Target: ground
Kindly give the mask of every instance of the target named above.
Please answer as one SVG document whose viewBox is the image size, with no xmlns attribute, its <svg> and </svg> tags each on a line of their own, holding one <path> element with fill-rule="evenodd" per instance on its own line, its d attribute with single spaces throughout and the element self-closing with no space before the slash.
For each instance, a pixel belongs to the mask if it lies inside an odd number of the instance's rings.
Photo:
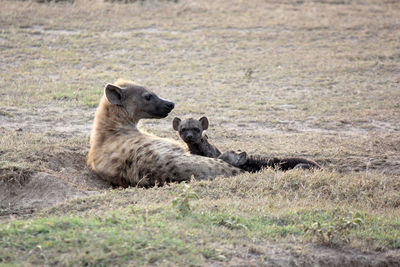
<svg viewBox="0 0 400 267">
<path fill-rule="evenodd" d="M 197 265 L 396 265 L 400 260 L 400 193 L 400 18 L 400 2 L 387 0 L 301 1 L 140 1 L 128 4 L 78 0 L 74 2 L 41 3 L 0 0 L 0 242 L 0 264 L 99 265 L 106 264 Z M 315 160 L 324 167 L 324 171 L 310 172 L 297 170 L 286 173 L 271 170 L 208 182 L 196 182 L 149 189 L 132 188 L 126 189 L 114 188 L 85 167 L 91 125 L 104 85 L 119 78 L 130 79 L 153 90 L 159 95 L 175 102 L 176 108 L 166 119 L 143 121 L 141 128 L 158 135 L 179 140 L 172 128 L 172 119 L 207 116 L 210 122 L 208 136 L 222 151 L 233 148 L 273 156 L 304 156 Z"/>
</svg>

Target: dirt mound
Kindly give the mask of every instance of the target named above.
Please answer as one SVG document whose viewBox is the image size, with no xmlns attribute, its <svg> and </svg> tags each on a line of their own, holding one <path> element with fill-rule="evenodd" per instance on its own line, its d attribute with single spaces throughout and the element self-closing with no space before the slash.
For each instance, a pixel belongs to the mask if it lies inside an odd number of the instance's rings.
<svg viewBox="0 0 400 267">
<path fill-rule="evenodd" d="M 89 195 L 96 192 L 79 190 L 72 185 L 56 177 L 46 173 L 39 172 L 34 174 L 25 180 L 18 186 L 14 183 L 8 183 L 3 181 L 0 191 L 1 192 L 0 205 L 7 210 L 11 211 L 15 209 L 39 209 L 57 204 L 66 200 Z"/>
<path fill-rule="evenodd" d="M 64 151 L 60 153 L 43 155 L 40 171 L 34 172 L 27 169 L 12 168 L 0 169 L 0 215 L 7 215 L 11 214 L 18 215 L 30 214 L 37 210 L 52 206 L 70 199 L 96 194 L 103 190 L 111 187 L 111 185 L 103 180 L 88 169 L 85 165 L 85 152 Z"/>
<path fill-rule="evenodd" d="M 44 171 L 51 174 L 64 181 L 71 184 L 75 187 L 81 190 L 93 191 L 97 191 L 110 188 L 111 186 L 110 184 L 102 179 L 89 169 L 86 165 L 86 161 L 87 149 L 83 149 L 76 151 L 69 149 L 64 151 L 53 154 L 48 154 L 44 155 L 41 164 Z"/>
</svg>

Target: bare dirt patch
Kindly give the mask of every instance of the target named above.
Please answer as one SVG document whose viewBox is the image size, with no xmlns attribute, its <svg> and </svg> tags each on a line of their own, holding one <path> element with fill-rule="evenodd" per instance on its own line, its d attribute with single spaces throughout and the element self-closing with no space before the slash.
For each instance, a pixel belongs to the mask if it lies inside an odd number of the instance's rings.
<svg viewBox="0 0 400 267">
<path fill-rule="evenodd" d="M 104 190 L 111 188 L 111 185 L 103 180 L 88 169 L 85 165 L 85 153 L 73 152 L 68 151 L 55 154 L 42 155 L 42 159 L 39 166 L 40 171 L 36 171 L 14 168 L 0 170 L 0 202 L 1 216 L 12 214 L 15 215 L 22 215 L 29 214 L 35 211 L 62 203 L 68 200 L 100 193 Z"/>
<path fill-rule="evenodd" d="M 2 215 L 12 214 L 21 215 L 62 203 L 67 200 L 94 194 L 111 187 L 111 185 L 95 175 L 86 166 L 87 147 L 77 148 L 65 147 L 57 148 L 54 153 L 51 147 L 44 151 L 26 159 L 37 166 L 37 170 L 16 168 L 12 169 L 1 169 L 1 193 L 0 206 L 2 210 Z M 10 131 L 39 134 L 43 134 L 44 138 L 48 137 L 64 139 L 81 137 L 85 139 L 90 131 L 94 109 L 89 110 L 69 108 L 67 109 L 55 106 L 46 106 L 46 107 L 30 109 L 5 108 L 0 115 L 0 125 Z"/>
<path fill-rule="evenodd" d="M 2 183 L 1 188 L 2 197 L 0 200 L 0 206 L 6 211 L 2 211 L 2 215 L 7 215 L 9 209 L 9 213 L 17 213 L 13 210 L 39 209 L 50 206 L 52 206 L 70 199 L 89 195 L 88 192 L 78 190 L 71 185 L 54 176 L 44 173 L 39 172 L 30 176 L 27 181 L 26 181 L 18 187 L 5 182 Z"/>
</svg>

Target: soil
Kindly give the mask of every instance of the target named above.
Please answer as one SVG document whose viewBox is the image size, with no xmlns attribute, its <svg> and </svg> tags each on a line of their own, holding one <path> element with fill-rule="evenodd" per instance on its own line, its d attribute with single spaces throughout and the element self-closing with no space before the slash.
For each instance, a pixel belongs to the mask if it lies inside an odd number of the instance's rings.
<svg viewBox="0 0 400 267">
<path fill-rule="evenodd" d="M 8 215 L 26 216 L 44 208 L 53 206 L 68 200 L 100 193 L 106 189 L 111 188 L 111 184 L 103 180 L 88 169 L 85 165 L 85 154 L 81 154 L 76 152 L 64 152 L 53 155 L 44 155 L 42 163 L 41 171 L 33 172 L 28 170 L 13 168 L 0 169 L 0 217 L 8 217 Z"/>
<path fill-rule="evenodd" d="M 36 172 L 14 169 L 1 169 L 0 205 L 3 215 L 12 213 L 21 214 L 29 213 L 33 210 L 49 207 L 66 200 L 98 193 L 113 186 L 87 169 L 85 162 L 88 146 L 78 150 L 66 148 L 64 152 L 42 154 L 41 170 Z M 67 138 L 79 136 L 88 137 L 96 108 L 88 108 L 84 111 L 71 108 L 67 109 L 53 106 L 47 106 L 42 109 L 28 110 L 5 108 L 3 113 L 8 115 L 0 115 L 0 125 L 5 128 L 32 133 L 45 133 L 58 137 Z M 355 153 L 347 156 L 346 160 L 325 158 L 316 156 L 312 156 L 327 169 L 343 172 L 375 171 L 391 175 L 400 175 L 400 156 L 373 158 Z M 367 123 L 352 127 L 342 127 L 327 124 L 319 128 L 307 128 L 307 123 L 294 122 L 290 124 L 290 129 L 289 133 L 294 135 L 306 131 L 316 131 L 320 134 L 328 137 L 335 135 L 359 136 L 368 127 Z M 225 131 L 233 134 L 232 139 L 238 138 L 237 133 L 244 136 L 253 133 L 257 128 L 257 134 L 287 133 L 288 129 L 282 128 L 282 124 L 269 125 L 253 122 L 245 123 L 221 123 Z M 396 132 L 400 127 L 399 123 L 380 123 L 374 130 L 375 135 Z M 171 127 L 169 119 L 155 121 L 148 121 L 143 124 L 144 128 L 154 128 L 156 133 L 159 129 Z M 391 148 L 400 152 L 400 144 L 395 139 L 395 135 L 391 140 L 387 134 L 385 140 Z M 215 138 L 215 143 L 222 142 L 224 137 Z M 287 155 L 273 155 L 277 156 L 289 156 Z M 373 124 L 378 125 L 377 121 Z"/>
<path fill-rule="evenodd" d="M 36 171 L 14 168 L 0 169 L 0 200 L 1 216 L 12 214 L 19 215 L 25 215 L 44 208 L 52 206 L 67 200 L 99 193 L 106 189 L 111 188 L 111 185 L 89 170 L 85 164 L 88 148 L 76 149 L 65 148 L 65 151 L 54 153 L 45 153 L 41 155 L 40 170 Z M 5 128 L 32 133 L 43 133 L 64 138 L 88 135 L 95 110 L 86 113 L 75 109 L 63 110 L 52 107 L 27 111 L 8 108 L 3 111 L 10 116 L 0 116 L 0 125 Z M 81 114 L 90 114 L 85 117 Z"/>
</svg>

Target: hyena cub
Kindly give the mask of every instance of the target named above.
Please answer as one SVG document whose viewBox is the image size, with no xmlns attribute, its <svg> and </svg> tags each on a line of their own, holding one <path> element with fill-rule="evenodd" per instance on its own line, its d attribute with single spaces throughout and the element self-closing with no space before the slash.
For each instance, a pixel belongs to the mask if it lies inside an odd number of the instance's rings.
<svg viewBox="0 0 400 267">
<path fill-rule="evenodd" d="M 314 161 L 303 158 L 271 158 L 255 155 L 248 156 L 246 152 L 236 151 L 229 151 L 222 153 L 218 158 L 223 160 L 228 163 L 245 171 L 250 172 L 258 172 L 263 168 L 272 167 L 284 171 L 291 169 L 322 169 L 321 166 Z"/>
<path fill-rule="evenodd" d="M 217 147 L 209 143 L 207 136 L 202 132 L 208 128 L 209 124 L 207 117 L 203 117 L 198 120 L 191 118 L 181 121 L 181 119 L 176 117 L 173 121 L 173 126 L 174 130 L 178 131 L 180 136 L 187 145 L 191 154 L 220 159 L 228 163 L 233 166 L 248 172 L 258 172 L 263 168 L 272 167 L 284 171 L 295 168 L 308 169 L 323 169 L 316 162 L 308 159 L 295 157 L 291 158 L 272 158 L 255 155 L 248 156 L 246 152 L 236 151 L 228 151 L 221 154 Z"/>
<path fill-rule="evenodd" d="M 188 146 L 190 153 L 193 154 L 213 158 L 217 158 L 221 153 L 218 148 L 208 142 L 208 138 L 203 131 L 208 129 L 209 123 L 207 117 L 203 117 L 198 120 L 191 118 L 181 121 L 181 118 L 175 117 L 173 121 L 173 129 L 179 132 L 179 135 Z"/>
</svg>

